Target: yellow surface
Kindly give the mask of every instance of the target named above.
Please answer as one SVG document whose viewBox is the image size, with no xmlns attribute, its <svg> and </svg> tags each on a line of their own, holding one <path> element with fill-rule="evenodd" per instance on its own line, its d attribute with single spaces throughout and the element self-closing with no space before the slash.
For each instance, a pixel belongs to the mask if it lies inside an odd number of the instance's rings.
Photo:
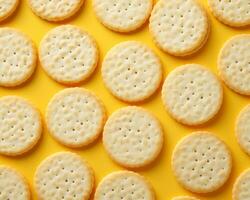
<svg viewBox="0 0 250 200">
<path fill-rule="evenodd" d="M 169 200 L 176 195 L 192 194 L 186 191 L 179 186 L 176 181 L 171 170 L 170 160 L 173 149 L 178 140 L 195 130 L 205 130 L 212 131 L 229 145 L 232 151 L 233 157 L 233 169 L 231 177 L 225 186 L 220 190 L 212 194 L 200 196 L 195 195 L 203 200 L 207 199 L 222 200 L 230 200 L 232 187 L 233 183 L 238 175 L 246 168 L 250 167 L 250 158 L 239 148 L 234 135 L 234 127 L 235 119 L 240 110 L 250 102 L 250 98 L 239 95 L 231 91 L 224 86 L 225 95 L 222 109 L 216 118 L 205 126 L 193 128 L 181 125 L 174 121 L 165 111 L 161 101 L 159 92 L 147 101 L 139 104 L 147 109 L 151 110 L 160 120 L 164 127 L 165 135 L 165 142 L 163 150 L 156 162 L 151 166 L 144 169 L 136 170 L 150 180 L 155 190 L 158 200 Z M 69 23 L 77 25 L 88 31 L 95 37 L 99 45 L 101 53 L 101 62 L 106 52 L 114 45 L 122 41 L 131 40 L 136 40 L 141 41 L 152 47 L 161 58 L 164 68 L 164 76 L 176 67 L 183 64 L 190 63 L 198 63 L 206 66 L 217 74 L 216 63 L 218 53 L 224 42 L 232 36 L 241 33 L 250 33 L 250 29 L 232 29 L 220 23 L 209 13 L 209 17 L 211 20 L 211 33 L 207 43 L 203 49 L 197 54 L 187 59 L 176 58 L 164 53 L 157 49 L 151 39 L 147 25 L 132 34 L 120 34 L 110 31 L 101 25 L 95 17 L 91 5 L 91 0 L 86 0 L 80 12 L 74 17 L 63 23 Z M 29 153 L 23 156 L 17 158 L 13 158 L 0 156 L 0 164 L 6 164 L 15 168 L 24 174 L 27 178 L 31 186 L 34 199 L 37 199 L 32 182 L 34 173 L 37 165 L 50 154 L 60 151 L 72 151 L 77 153 L 89 161 L 95 171 L 97 183 L 104 176 L 111 172 L 122 168 L 111 161 L 104 150 L 100 139 L 95 143 L 86 148 L 82 149 L 74 150 L 64 147 L 53 140 L 45 128 L 43 136 L 39 144 Z M 65 87 L 50 79 L 42 70 L 39 64 L 36 72 L 29 82 L 21 87 L 10 89 L 0 88 L 0 96 L 7 95 L 20 95 L 32 101 L 41 111 L 44 116 L 47 103 L 53 95 Z M 27 2 L 22 0 L 21 4 L 18 8 L 14 16 L 6 21 L 1 23 L 1 26 L 8 26 L 18 28 L 30 35 L 37 45 L 46 32 L 59 24 L 51 23 L 42 20 L 34 15 L 28 7 Z M 99 95 L 106 105 L 109 114 L 120 107 L 128 105 L 112 97 L 105 88 L 101 79 L 100 64 L 91 78 L 80 86 L 90 89 Z M 204 0 L 202 2 L 207 9 L 207 2 Z"/>
</svg>

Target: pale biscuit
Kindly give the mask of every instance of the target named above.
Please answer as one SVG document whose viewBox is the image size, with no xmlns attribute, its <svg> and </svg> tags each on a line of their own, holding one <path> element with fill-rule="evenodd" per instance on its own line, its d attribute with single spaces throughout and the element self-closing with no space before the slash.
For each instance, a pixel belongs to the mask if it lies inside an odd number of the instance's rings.
<svg viewBox="0 0 250 200">
<path fill-rule="evenodd" d="M 205 43 L 208 37 L 210 29 L 209 21 L 206 13 L 204 9 L 194 0 L 159 0 L 156 4 L 151 14 L 149 27 L 154 41 L 159 48 L 166 52 L 175 56 L 186 56 L 194 53 L 200 49 Z"/>
<path fill-rule="evenodd" d="M 84 1 L 85 0 L 28 0 L 30 8 L 31 8 L 34 13 L 35 14 L 43 19 L 50 21 L 61 21 L 69 18 L 75 14 L 81 7 Z"/>
<path fill-rule="evenodd" d="M 0 98 L 0 153 L 5 155 L 14 156 L 22 154 L 30 150 L 38 141 L 41 135 L 42 130 L 42 126 L 41 117 L 39 111 L 32 105 L 24 99 L 20 97 L 14 96 L 6 96 Z"/>
<path fill-rule="evenodd" d="M 176 146 L 173 153 L 172 158 L 172 168 L 175 176 L 178 182 L 186 189 L 192 192 L 201 193 L 207 193 L 212 192 L 220 188 L 227 180 L 231 172 L 232 165 L 232 161 L 231 154 L 228 148 L 223 141 L 218 138 L 212 134 L 208 132 L 196 132 L 183 138 Z"/>
<path fill-rule="evenodd" d="M 232 194 L 233 200 L 249 200 L 250 198 L 250 189 L 249 191 L 250 185 L 250 169 L 246 169 L 243 173 L 242 172 L 235 182 L 233 187 L 233 191 Z"/>
<path fill-rule="evenodd" d="M 53 79 L 60 83 L 69 85 L 76 84 L 85 80 L 93 73 L 97 65 L 99 57 L 99 51 L 96 43 L 94 39 L 86 32 L 80 29 L 79 27 L 71 25 L 63 25 L 53 29 L 46 34 L 42 40 L 40 44 L 39 52 L 39 56 L 41 64 L 46 73 Z"/>
<path fill-rule="evenodd" d="M 161 125 L 159 121 L 150 113 L 144 109 L 139 107 L 133 106 L 127 106 L 129 107 L 122 108 L 112 114 L 107 121 L 104 127 L 103 136 L 103 143 L 106 150 L 112 159 L 119 164 L 123 166 L 132 168 L 145 166 L 154 161 L 159 154 L 162 148 L 163 144 L 163 133 Z"/>
<path fill-rule="evenodd" d="M 152 187 L 148 181 L 142 176 L 134 172 L 128 171 L 118 171 L 110 174 L 103 178 L 103 179 L 99 184 L 97 188 L 95 193 L 94 200 L 116 200 L 120 199 L 125 200 L 155 200 L 155 195 Z"/>
<path fill-rule="evenodd" d="M 180 197 L 175 197 L 171 199 L 173 200 L 200 200 L 198 198 L 187 196 L 178 196 Z"/>
<path fill-rule="evenodd" d="M 20 173 L 13 169 L 9 167 L 5 166 L 0 166 L 0 199 L 3 200 L 30 200 L 30 190 L 28 185 L 25 179 Z"/>
<path fill-rule="evenodd" d="M 30 78 L 34 71 L 36 66 L 37 56 L 36 50 L 34 45 L 30 38 L 23 33 L 15 29 L 11 28 L 0 28 L 0 82 L 0 86 L 11 87 L 19 85 L 23 83 Z"/>
<path fill-rule="evenodd" d="M 210 9 L 215 17 L 221 22 L 230 26 L 236 27 L 240 27 L 250 25 L 250 4 L 249 0 L 208 0 L 208 2 Z"/>
<path fill-rule="evenodd" d="M 102 77 L 105 84 L 109 91 L 116 97 L 124 101 L 131 102 L 136 102 L 144 100 L 152 95 L 156 91 L 160 84 L 162 79 L 162 68 L 161 63 L 159 59 L 155 53 L 148 47 L 140 42 L 132 41 L 128 41 L 119 44 L 113 47 L 107 54 L 104 59 L 102 66 Z"/>
<path fill-rule="evenodd" d="M 199 125 L 204 123 L 208 121 L 216 115 L 220 108 L 222 104 L 223 96 L 223 90 L 221 84 L 215 75 L 207 69 L 200 65 L 196 64 L 189 64 L 178 67 L 169 74 L 166 79 L 163 86 L 162 91 L 162 100 L 165 107 L 169 114 L 177 121 L 187 125 Z"/>
<path fill-rule="evenodd" d="M 54 138 L 59 142 L 67 146 L 72 147 L 81 147 L 86 145 L 94 141 L 100 134 L 103 128 L 106 118 L 106 114 L 104 106 L 100 99 L 96 95 L 89 91 L 81 88 L 68 88 L 70 89 L 65 89 L 56 94 L 50 101 L 47 108 L 46 117 L 46 123 L 49 131 Z"/>
<path fill-rule="evenodd" d="M 153 0 L 135 0 L 131 1 L 123 0 L 117 0 L 113 1 L 107 0 L 93 0 L 93 7 L 96 15 L 100 22 L 105 26 L 110 29 L 114 31 L 123 32 L 129 32 L 137 29 L 143 25 L 149 17 L 153 6 Z"/>
<path fill-rule="evenodd" d="M 250 46 L 250 34 L 241 34 L 243 35 L 238 35 L 233 37 L 224 44 L 223 48 L 222 48 L 218 58 L 218 69 L 221 77 L 229 88 L 230 88 L 236 92 L 245 95 L 250 95 L 250 50 L 249 52 Z"/>
<path fill-rule="evenodd" d="M 237 119 L 236 124 L 235 131 L 237 140 L 241 148 L 249 155 L 250 155 L 250 105 L 248 105 L 241 111 Z"/>
<path fill-rule="evenodd" d="M 13 14 L 13 13 L 16 9 L 19 3 L 19 0 L 0 0 L 0 21 L 2 21 L 7 18 L 11 15 Z"/>
<path fill-rule="evenodd" d="M 35 188 L 39 199 L 54 200 L 58 199 L 73 200 L 88 200 L 92 192 L 93 187 L 94 183 L 94 174 L 92 169 L 87 162 L 82 159 L 81 157 L 74 153 L 66 152 L 61 152 L 52 155 L 45 159 L 38 167 L 35 173 L 34 184 L 35 182 Z"/>
</svg>

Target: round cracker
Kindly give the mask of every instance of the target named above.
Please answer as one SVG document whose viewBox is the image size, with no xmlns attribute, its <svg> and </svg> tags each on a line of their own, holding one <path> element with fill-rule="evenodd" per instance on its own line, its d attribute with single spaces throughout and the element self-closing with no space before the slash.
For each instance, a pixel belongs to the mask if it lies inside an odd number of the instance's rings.
<svg viewBox="0 0 250 200">
<path fill-rule="evenodd" d="M 236 124 L 235 131 L 237 140 L 241 148 L 249 155 L 250 155 L 250 105 L 247 105 L 240 113 L 237 119 Z"/>
<path fill-rule="evenodd" d="M 49 131 L 54 138 L 60 143 L 70 147 L 80 147 L 85 146 L 97 139 L 101 132 L 103 128 L 106 118 L 106 114 L 104 106 L 100 99 L 96 95 L 89 91 L 81 88 L 69 88 L 61 91 L 54 96 L 50 101 L 47 108 L 46 117 L 46 123 Z"/>
<path fill-rule="evenodd" d="M 240 27 L 250 25 L 250 4 L 248 0 L 236 0 L 238 1 L 232 0 L 208 0 L 208 4 L 214 16 L 221 22 L 230 26 L 236 27 Z"/>
<path fill-rule="evenodd" d="M 242 172 L 235 182 L 233 188 L 232 197 L 233 195 L 233 200 L 246 200 L 250 199 L 250 189 L 249 191 L 250 183 L 250 169 L 248 169 L 243 172 Z"/>
<path fill-rule="evenodd" d="M 121 100 L 129 102 L 135 102 L 142 101 L 146 99 L 152 95 L 158 88 L 161 82 L 162 78 L 162 68 L 161 63 L 159 59 L 155 53 L 148 47 L 140 42 L 132 41 L 127 41 L 119 44 L 113 47 L 107 54 L 104 59 L 102 66 L 102 77 L 105 84 L 109 91 L 116 97 Z"/>
<path fill-rule="evenodd" d="M 19 0 L 0 0 L 0 21 L 3 21 L 4 20 L 13 14 L 17 7 L 19 3 Z"/>
<path fill-rule="evenodd" d="M 149 182 L 142 176 L 134 172 L 128 171 L 118 171 L 110 174 L 103 178 L 103 179 L 99 184 L 97 188 L 95 193 L 94 200 L 118 199 L 129 200 L 133 199 L 140 200 L 155 200 L 155 197 L 153 189 Z"/>
<path fill-rule="evenodd" d="M 99 51 L 96 43 L 92 36 L 87 33 L 76 26 L 70 25 L 63 25 L 53 29 L 46 34 L 42 40 L 40 44 L 39 52 L 39 56 L 41 64 L 46 73 L 53 79 L 60 83 L 68 85 L 76 84 L 81 82 L 87 79 L 94 71 L 97 65 L 99 57 Z"/>
<path fill-rule="evenodd" d="M 123 166 L 132 168 L 145 166 L 154 161 L 159 154 L 162 148 L 163 144 L 163 133 L 161 125 L 159 121 L 150 113 L 144 109 L 139 107 L 133 106 L 127 106 L 129 107 L 122 108 L 112 114 L 107 121 L 104 127 L 103 136 L 103 143 L 106 150 L 112 159 L 119 164 Z"/>
<path fill-rule="evenodd" d="M 31 8 L 35 15 L 36 15 L 48 21 L 61 21 L 69 18 L 75 14 L 81 7 L 84 1 L 85 0 L 59 0 L 61 1 L 55 0 L 28 0 L 30 8 Z"/>
<path fill-rule="evenodd" d="M 23 83 L 29 79 L 33 73 L 36 67 L 37 55 L 35 47 L 31 39 L 23 33 L 16 29 L 10 28 L 0 28 L 0 82 L 0 86 L 11 87 L 19 85 Z"/>
<path fill-rule="evenodd" d="M 249 85 L 250 79 L 250 50 L 249 52 L 250 46 L 250 34 L 242 34 L 233 37 L 225 43 L 223 47 L 220 52 L 218 59 L 218 69 L 221 77 L 227 86 L 236 92 L 245 95 L 250 95 L 250 83 Z"/>
<path fill-rule="evenodd" d="M 194 132 L 194 133 L 183 138 L 176 146 L 173 153 L 172 158 L 172 168 L 175 176 L 177 180 L 183 187 L 192 192 L 201 193 L 207 193 L 212 192 L 222 187 L 229 177 L 231 171 L 232 165 L 232 161 L 231 154 L 228 148 L 223 141 L 222 141 L 214 135 L 208 132 Z"/>
<path fill-rule="evenodd" d="M 177 121 L 187 125 L 197 125 L 204 124 L 215 116 L 218 112 L 222 104 L 223 96 L 223 90 L 221 84 L 215 75 L 210 71 L 204 67 L 200 65 L 196 64 L 188 64 L 179 67 L 172 71 L 167 77 L 164 83 L 162 90 L 162 100 L 165 107 L 169 114 Z"/>
<path fill-rule="evenodd" d="M 198 51 L 205 43 L 208 37 L 210 28 L 209 25 L 209 21 L 206 13 L 204 9 L 194 0 L 169 0 L 167 1 L 163 0 L 159 0 L 156 4 L 151 14 L 149 28 L 154 41 L 159 48 L 166 52 L 175 56 L 186 56 L 194 53 Z"/>
<path fill-rule="evenodd" d="M 94 182 L 94 174 L 92 169 L 87 162 L 75 153 L 65 152 L 61 152 L 52 155 L 45 159 L 38 167 L 36 171 L 34 180 L 35 184 L 35 188 L 39 199 L 53 200 L 58 199 L 86 200 L 88 200 L 91 194 L 93 188 Z"/>
<path fill-rule="evenodd" d="M 199 200 L 199 199 L 194 197 L 188 196 L 180 196 L 172 198 L 172 200 Z"/>
<path fill-rule="evenodd" d="M 42 126 L 41 117 L 39 112 L 34 106 L 24 99 L 16 96 L 6 96 L 0 98 L 0 153 L 5 155 L 14 156 L 22 154 L 28 151 L 33 148 L 40 138 L 42 130 Z"/>
<path fill-rule="evenodd" d="M 131 1 L 123 0 L 116 1 L 104 0 L 94 0 L 93 3 L 93 7 L 96 15 L 100 22 L 105 26 L 110 29 L 114 31 L 121 32 L 129 32 L 137 29 L 143 25 L 149 17 L 150 14 L 153 6 L 153 1 L 151 0 L 135 0 Z"/>
<path fill-rule="evenodd" d="M 18 172 L 15 170 L 9 167 L 5 166 L 0 166 L 0 199 L 5 200 L 3 199 L 10 200 L 30 200 L 30 190 L 25 178 Z"/>
</svg>

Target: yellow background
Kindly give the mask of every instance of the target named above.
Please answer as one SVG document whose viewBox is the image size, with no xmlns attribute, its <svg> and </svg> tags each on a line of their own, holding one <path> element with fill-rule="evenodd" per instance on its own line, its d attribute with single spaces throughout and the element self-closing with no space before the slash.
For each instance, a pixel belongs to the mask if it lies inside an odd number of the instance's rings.
<svg viewBox="0 0 250 200">
<path fill-rule="evenodd" d="M 178 195 L 191 194 L 180 187 L 177 183 L 171 171 L 171 167 L 170 162 L 173 149 L 178 140 L 195 130 L 206 130 L 214 132 L 217 136 L 224 140 L 231 148 L 233 157 L 233 170 L 230 178 L 223 188 L 212 194 L 200 196 L 194 195 L 203 200 L 207 199 L 222 200 L 230 200 L 233 183 L 238 175 L 245 169 L 250 167 L 250 159 L 239 147 L 236 141 L 234 133 L 234 127 L 235 119 L 241 109 L 250 102 L 249 98 L 236 94 L 224 86 L 224 100 L 222 108 L 220 112 L 216 118 L 204 126 L 194 128 L 181 125 L 174 121 L 165 111 L 162 104 L 159 90 L 151 99 L 138 105 L 152 111 L 160 120 L 164 128 L 165 134 L 165 142 L 163 150 L 158 159 L 150 166 L 144 169 L 136 170 L 150 180 L 156 192 L 157 199 L 162 200 L 169 200 L 174 196 Z M 216 66 L 217 56 L 220 49 L 225 41 L 234 35 L 242 33 L 250 33 L 250 29 L 233 29 L 220 23 L 209 13 L 209 17 L 211 21 L 211 33 L 207 43 L 201 51 L 195 55 L 189 58 L 177 58 L 164 53 L 155 47 L 150 35 L 147 24 L 139 30 L 131 34 L 121 34 L 113 32 L 107 29 L 100 24 L 95 17 L 91 5 L 91 0 L 86 0 L 83 6 L 75 17 L 63 22 L 77 25 L 86 30 L 96 38 L 100 48 L 101 56 L 98 68 L 90 79 L 79 86 L 92 90 L 101 97 L 105 104 L 109 114 L 120 107 L 128 105 L 121 102 L 110 95 L 104 86 L 101 77 L 100 68 L 103 57 L 112 46 L 120 42 L 128 40 L 136 40 L 141 41 L 150 46 L 160 56 L 164 69 L 164 77 L 172 70 L 180 65 L 188 63 L 197 63 L 202 64 L 210 68 L 213 72 L 218 73 Z M 59 151 L 72 151 L 77 153 L 89 161 L 95 171 L 97 184 L 105 175 L 111 172 L 122 168 L 112 162 L 104 150 L 101 142 L 101 138 L 96 142 L 86 148 L 74 150 L 62 146 L 52 139 L 45 127 L 39 144 L 30 152 L 22 156 L 15 158 L 0 156 L 0 164 L 7 164 L 17 169 L 27 177 L 32 189 L 33 199 L 37 199 L 34 191 L 33 182 L 33 175 L 38 164 L 49 155 Z M 7 95 L 20 95 L 32 101 L 40 110 L 43 116 L 48 102 L 53 95 L 65 87 L 50 79 L 42 70 L 39 64 L 37 70 L 31 80 L 21 87 L 12 89 L 0 88 L 0 96 Z M 37 47 L 44 34 L 52 28 L 63 23 L 49 23 L 35 16 L 28 7 L 27 2 L 22 0 L 20 5 L 14 15 L 7 20 L 1 23 L 1 26 L 8 26 L 18 28 L 29 35 L 35 42 Z M 208 9 L 206 0 L 200 2 Z"/>
</svg>

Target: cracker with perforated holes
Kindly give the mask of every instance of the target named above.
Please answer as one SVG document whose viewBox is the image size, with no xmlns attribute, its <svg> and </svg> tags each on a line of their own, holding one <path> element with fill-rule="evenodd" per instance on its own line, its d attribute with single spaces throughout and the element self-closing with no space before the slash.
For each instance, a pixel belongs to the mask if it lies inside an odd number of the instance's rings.
<svg viewBox="0 0 250 200">
<path fill-rule="evenodd" d="M 54 138 L 59 142 L 67 146 L 72 147 L 80 147 L 85 146 L 94 141 L 100 134 L 103 128 L 106 117 L 106 112 L 103 104 L 99 98 L 93 93 L 87 90 L 80 88 L 68 88 L 70 89 L 65 89 L 56 94 L 51 100 L 48 105 L 46 115 L 46 123 L 49 131 Z"/>
<path fill-rule="evenodd" d="M 13 169 L 9 167 L 5 166 L 1 165 L 3 166 L 0 166 L 0 199 L 3 200 L 30 200 L 30 190 L 26 180 L 25 179 L 20 173 Z"/>
<path fill-rule="evenodd" d="M 246 0 L 208 0 L 208 2 L 210 9 L 215 17 L 221 22 L 230 26 L 236 27 L 240 27 L 250 25 L 250 1 Z"/>
<path fill-rule="evenodd" d="M 233 37 L 226 42 L 221 50 L 221 51 L 218 58 L 218 69 L 221 77 L 228 87 L 235 91 L 236 92 L 245 95 L 250 95 L 250 50 L 249 52 L 250 46 L 250 34 L 242 34 Z"/>
<path fill-rule="evenodd" d="M 187 125 L 197 125 L 204 124 L 215 116 L 219 110 L 222 104 L 223 96 L 223 90 L 221 84 L 215 75 L 203 66 L 196 64 L 188 64 L 179 67 L 173 70 L 167 77 L 164 83 L 162 90 L 162 100 L 165 107 L 169 114 L 177 121 Z"/>
<path fill-rule="evenodd" d="M 177 180 L 183 187 L 192 192 L 201 193 L 207 193 L 212 192 L 222 187 L 229 177 L 231 171 L 232 165 L 232 161 L 231 154 L 226 144 L 214 135 L 208 132 L 195 132 L 183 138 L 176 146 L 172 155 L 172 169 Z"/>
<path fill-rule="evenodd" d="M 103 179 L 99 184 L 97 188 L 95 193 L 94 200 L 115 200 L 113 199 L 119 200 L 117 199 L 129 200 L 133 199 L 134 200 L 155 200 L 155 195 L 152 187 L 150 183 L 142 176 L 134 172 L 128 171 L 118 171 L 110 174 L 103 178 Z"/>
<path fill-rule="evenodd" d="M 250 105 L 247 105 L 240 113 L 237 119 L 236 124 L 235 131 L 237 140 L 241 148 L 249 155 L 250 155 Z"/>
<path fill-rule="evenodd" d="M 249 200 L 250 198 L 250 169 L 248 169 L 243 172 L 242 172 L 235 182 L 233 187 L 233 191 L 232 194 L 233 200 Z"/>
<path fill-rule="evenodd" d="M 102 66 L 102 77 L 105 85 L 112 94 L 119 99 L 124 101 L 131 102 L 136 102 L 144 100 L 151 96 L 158 88 L 161 82 L 162 78 L 162 68 L 161 63 L 159 59 L 155 53 L 148 47 L 142 43 L 134 41 L 128 41 L 119 44 L 113 47 L 107 54 L 104 59 Z"/>
<path fill-rule="evenodd" d="M 63 25 L 53 29 L 46 34 L 42 40 L 40 44 L 39 52 L 39 56 L 41 64 L 46 73 L 53 79 L 60 83 L 68 85 L 76 84 L 81 82 L 87 79 L 94 71 L 97 65 L 99 57 L 99 51 L 96 43 L 94 39 L 86 32 L 82 30 L 76 26 L 70 25 Z"/>
<path fill-rule="evenodd" d="M 14 156 L 22 154 L 28 151 L 33 148 L 38 141 L 41 135 L 42 130 L 42 126 L 41 117 L 39 111 L 30 103 L 24 99 L 20 97 L 14 96 L 6 96 L 0 98 L 0 153 L 5 155 Z"/>
<path fill-rule="evenodd" d="M 119 164 L 123 166 L 132 168 L 145 166 L 154 161 L 159 154 L 162 148 L 163 144 L 163 133 L 161 125 L 157 118 L 150 113 L 144 109 L 139 107 L 133 106 L 127 106 L 129 107 L 122 108 L 113 113 L 109 118 L 106 123 L 104 127 L 103 136 L 103 143 L 106 150 L 112 159 Z"/>
<path fill-rule="evenodd" d="M 175 56 L 186 56 L 194 53 L 198 51 L 206 42 L 209 34 L 210 28 L 209 21 L 206 13 L 204 9 L 194 0 L 159 0 L 156 4 L 151 14 L 149 28 L 154 41 L 159 48 L 166 52 Z"/>
<path fill-rule="evenodd" d="M 114 31 L 123 32 L 129 32 L 137 29 L 143 25 L 145 23 L 149 16 L 151 12 L 153 4 L 153 0 L 135 0 L 131 1 L 123 0 L 117 0 L 113 1 L 107 0 L 94 0 L 93 3 L 93 7 L 96 15 L 100 22 L 105 26 L 110 29 Z"/>
<path fill-rule="evenodd" d="M 178 196 L 180 197 L 175 197 L 171 199 L 173 200 L 199 200 L 199 199 L 194 197 L 188 196 Z"/>
<path fill-rule="evenodd" d="M 0 0 L 0 21 L 2 21 L 12 15 L 13 13 L 16 9 L 19 3 L 19 0 Z"/>
<path fill-rule="evenodd" d="M 37 194 L 39 199 L 53 200 L 57 199 L 76 200 L 88 200 L 92 192 L 93 187 L 94 183 L 94 173 L 92 169 L 87 162 L 75 153 L 65 152 L 60 152 L 50 156 L 43 161 L 41 163 L 36 170 L 34 179 L 35 187 Z"/>
<path fill-rule="evenodd" d="M 16 29 L 10 28 L 0 28 L 0 82 L 0 86 L 11 87 L 19 85 L 23 83 L 29 79 L 35 70 L 37 58 L 35 46 L 29 37 L 24 34 Z"/>
<path fill-rule="evenodd" d="M 73 16 L 81 7 L 84 2 L 84 0 L 28 0 L 30 8 L 31 8 L 35 15 L 39 16 L 43 19 L 50 21 L 61 21 L 69 18 Z"/>
</svg>

